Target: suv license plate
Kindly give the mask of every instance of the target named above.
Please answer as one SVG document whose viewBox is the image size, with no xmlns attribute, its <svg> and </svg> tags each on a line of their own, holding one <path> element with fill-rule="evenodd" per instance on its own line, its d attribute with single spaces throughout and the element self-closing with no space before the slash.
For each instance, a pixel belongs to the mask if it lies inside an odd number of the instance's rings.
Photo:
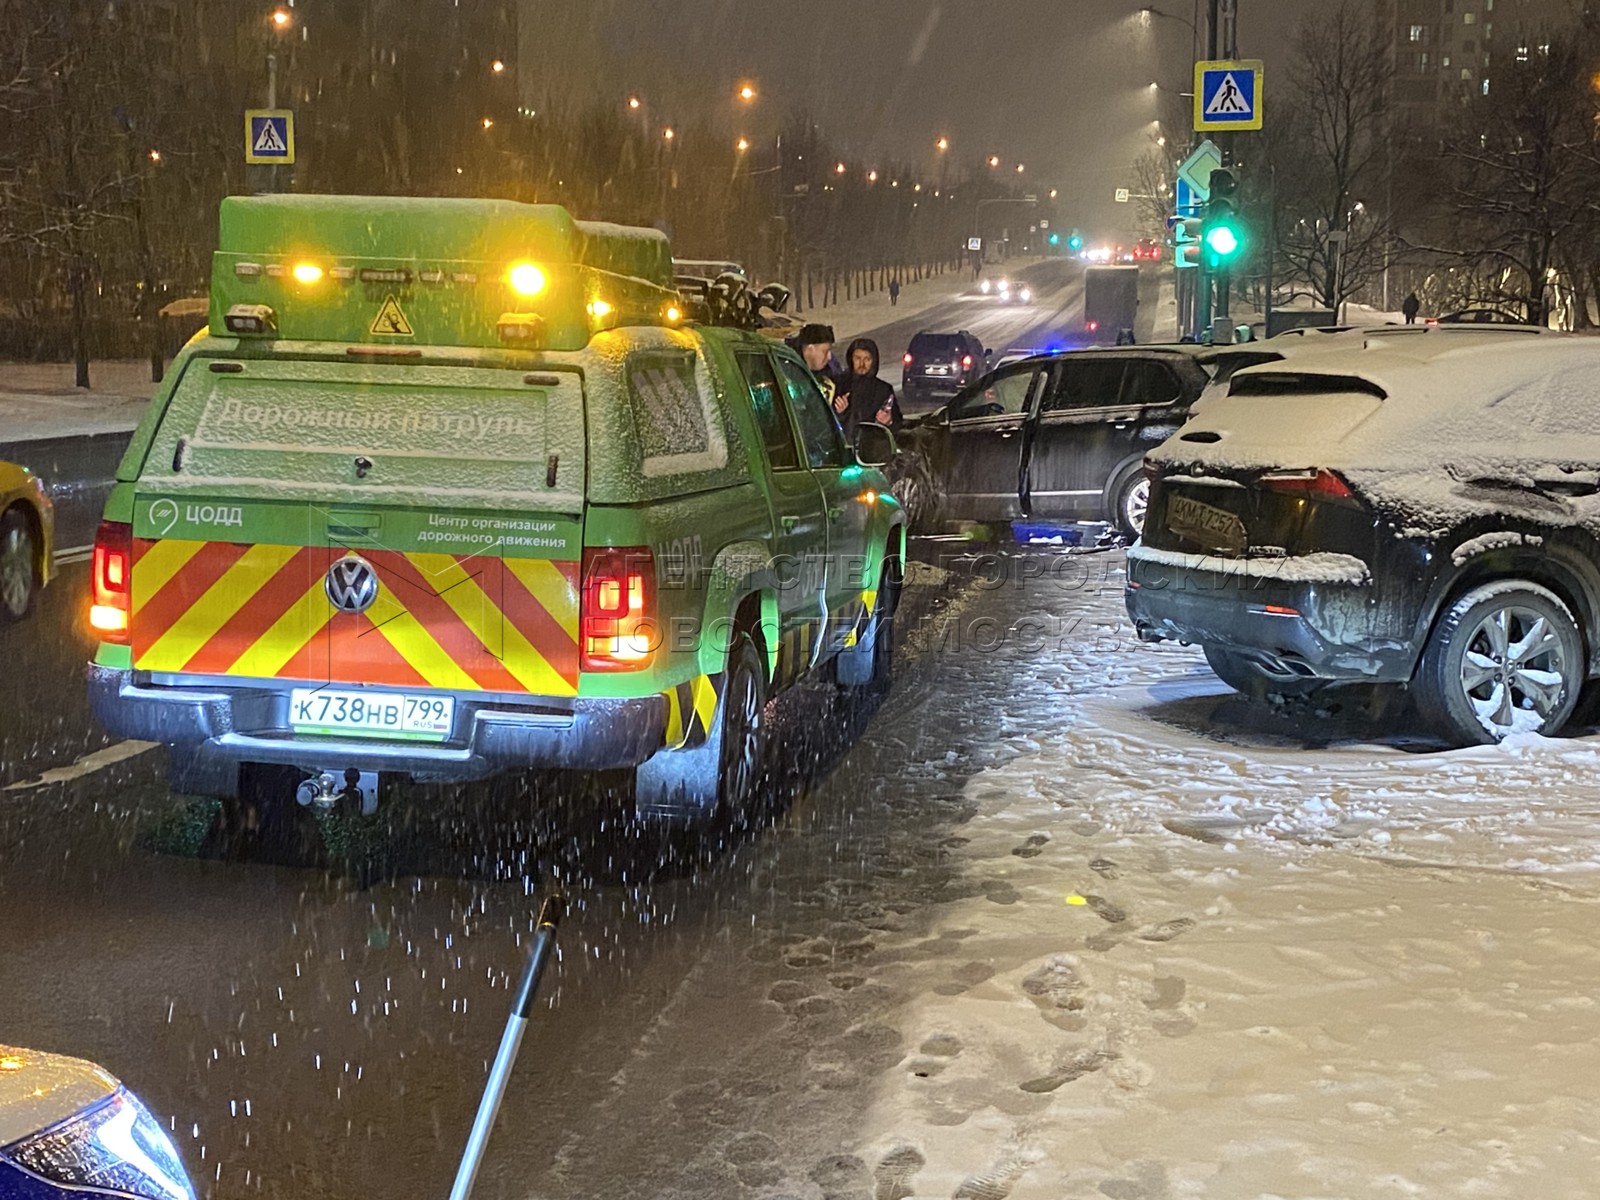
<svg viewBox="0 0 1600 1200">
<path fill-rule="evenodd" d="M 1168 527 L 1172 532 L 1212 550 L 1238 554 L 1246 549 L 1248 542 L 1243 522 L 1238 516 L 1220 508 L 1183 496 L 1175 496 L 1170 499 L 1168 506 Z"/>
<path fill-rule="evenodd" d="M 316 735 L 364 734 L 403 740 L 444 741 L 453 728 L 455 698 L 433 694 L 415 694 L 337 690 L 330 688 L 295 688 L 290 693 L 290 725 L 296 733 Z"/>
<path fill-rule="evenodd" d="M 946 376 L 950 374 L 950 368 L 943 366 L 929 366 L 927 369 L 929 375 L 935 375 Z"/>
</svg>

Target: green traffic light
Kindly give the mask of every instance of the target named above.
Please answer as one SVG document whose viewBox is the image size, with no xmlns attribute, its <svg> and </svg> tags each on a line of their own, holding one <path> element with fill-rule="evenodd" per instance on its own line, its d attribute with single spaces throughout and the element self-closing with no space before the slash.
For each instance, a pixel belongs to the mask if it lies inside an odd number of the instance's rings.
<svg viewBox="0 0 1600 1200">
<path fill-rule="evenodd" d="M 1069 248 L 1075 251 L 1081 249 L 1083 245 L 1083 240 L 1081 236 L 1073 235 L 1069 241 Z"/>
<path fill-rule="evenodd" d="M 1053 233 L 1049 235 L 1048 241 L 1051 246 L 1058 246 L 1060 242 L 1059 234 Z"/>
<path fill-rule="evenodd" d="M 1228 258 L 1239 250 L 1241 242 L 1235 230 L 1230 225 L 1220 224 L 1212 227 L 1206 231 L 1204 237 L 1207 248 L 1220 259 Z"/>
</svg>

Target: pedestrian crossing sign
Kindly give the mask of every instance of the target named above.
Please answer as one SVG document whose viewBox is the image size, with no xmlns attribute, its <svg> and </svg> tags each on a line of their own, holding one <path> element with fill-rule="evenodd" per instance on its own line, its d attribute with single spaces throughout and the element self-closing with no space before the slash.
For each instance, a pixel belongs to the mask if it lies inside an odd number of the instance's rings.
<svg viewBox="0 0 1600 1200">
<path fill-rule="evenodd" d="M 292 110 L 269 110 L 247 110 L 245 114 L 245 160 L 247 164 L 294 163 L 294 131 Z"/>
<path fill-rule="evenodd" d="M 1261 104 L 1263 65 L 1262 60 L 1228 60 L 1224 61 L 1202 61 L 1195 64 L 1194 91 L 1194 127 L 1196 131 L 1235 130 L 1258 130 L 1262 128 Z"/>
</svg>

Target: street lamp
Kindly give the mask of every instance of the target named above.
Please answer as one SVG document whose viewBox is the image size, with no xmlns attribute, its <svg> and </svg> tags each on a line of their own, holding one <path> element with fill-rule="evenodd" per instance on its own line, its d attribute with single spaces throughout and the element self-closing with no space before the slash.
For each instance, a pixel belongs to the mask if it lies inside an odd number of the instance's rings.
<svg viewBox="0 0 1600 1200">
<path fill-rule="evenodd" d="M 1020 174 L 1024 173 L 1025 168 L 1023 163 L 1018 163 L 1016 166 L 1016 173 Z"/>
<path fill-rule="evenodd" d="M 277 8 L 272 13 L 270 19 L 274 27 L 280 31 L 284 31 L 292 24 L 293 18 L 292 14 L 284 8 Z"/>
<path fill-rule="evenodd" d="M 641 105 L 640 99 L 636 96 L 630 96 L 627 101 L 627 105 L 630 110 L 636 111 L 640 109 Z"/>
<path fill-rule="evenodd" d="M 755 99 L 757 94 L 756 90 L 753 85 L 747 82 L 740 86 L 737 93 L 739 99 L 745 103 L 749 103 Z"/>
<path fill-rule="evenodd" d="M 1000 158 L 996 155 L 991 155 L 987 160 L 987 165 L 992 169 L 997 168 L 1000 164 Z"/>
<path fill-rule="evenodd" d="M 1058 194 L 1057 189 L 1051 189 L 1048 194 L 1049 198 L 1052 200 L 1056 199 Z"/>
<path fill-rule="evenodd" d="M 741 153 L 746 152 L 749 147 L 749 142 L 745 137 L 739 137 L 736 143 L 736 150 Z"/>
<path fill-rule="evenodd" d="M 497 75 L 501 74 L 505 71 L 506 66 L 503 60 L 497 59 L 490 64 L 491 72 Z"/>
<path fill-rule="evenodd" d="M 940 136 L 935 143 L 936 149 L 942 153 L 949 149 L 949 139 L 944 136 Z"/>
<path fill-rule="evenodd" d="M 670 142 L 675 139 L 675 132 L 673 128 L 668 127 L 663 130 L 662 134 L 663 140 Z"/>
<path fill-rule="evenodd" d="M 837 162 L 835 168 L 835 173 L 841 175 L 846 172 L 846 165 L 842 162 Z"/>
<path fill-rule="evenodd" d="M 487 131 L 492 128 L 495 122 L 491 117 L 486 116 L 481 119 L 482 128 Z"/>
<path fill-rule="evenodd" d="M 868 183 L 875 183 L 878 178 L 878 172 L 875 170 L 870 170 L 867 175 Z"/>
</svg>

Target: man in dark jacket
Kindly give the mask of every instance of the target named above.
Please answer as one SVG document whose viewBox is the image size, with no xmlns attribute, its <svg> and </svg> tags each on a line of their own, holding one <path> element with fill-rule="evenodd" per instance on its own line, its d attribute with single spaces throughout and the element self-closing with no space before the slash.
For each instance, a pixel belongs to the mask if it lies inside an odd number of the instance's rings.
<svg viewBox="0 0 1600 1200">
<path fill-rule="evenodd" d="M 835 339 L 833 328 L 819 323 L 808 323 L 803 326 L 797 335 L 788 340 L 788 344 L 800 354 L 815 377 L 825 396 L 833 402 L 848 377 L 844 367 L 833 357 L 832 350 Z"/>
<path fill-rule="evenodd" d="M 878 376 L 879 352 L 876 343 L 869 338 L 858 338 L 850 344 L 846 358 L 850 374 L 834 404 L 848 441 L 853 440 L 854 432 L 862 423 L 875 422 L 897 429 L 901 426 L 900 408 L 892 386 Z"/>
</svg>

